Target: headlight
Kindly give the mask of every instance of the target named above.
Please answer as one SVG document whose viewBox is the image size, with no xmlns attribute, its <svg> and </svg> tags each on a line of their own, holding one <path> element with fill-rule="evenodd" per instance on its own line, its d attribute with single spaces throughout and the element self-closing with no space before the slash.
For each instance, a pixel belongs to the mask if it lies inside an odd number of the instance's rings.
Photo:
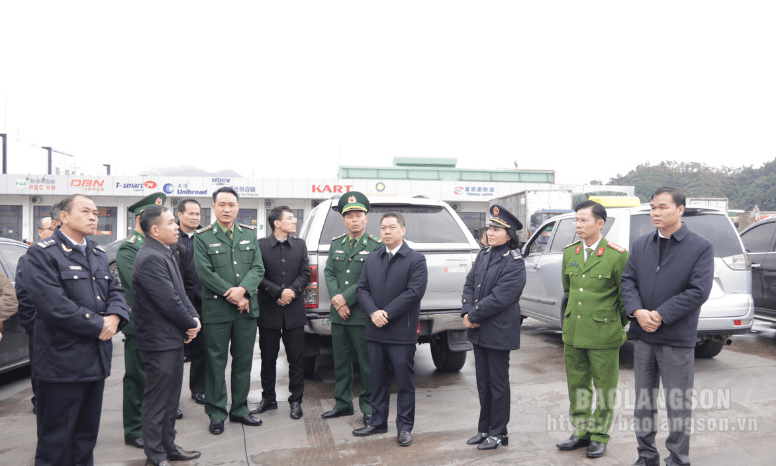
<svg viewBox="0 0 776 466">
<path fill-rule="evenodd" d="M 721 258 L 723 262 L 730 268 L 734 270 L 751 270 L 751 261 L 747 254 L 740 254 Z"/>
</svg>

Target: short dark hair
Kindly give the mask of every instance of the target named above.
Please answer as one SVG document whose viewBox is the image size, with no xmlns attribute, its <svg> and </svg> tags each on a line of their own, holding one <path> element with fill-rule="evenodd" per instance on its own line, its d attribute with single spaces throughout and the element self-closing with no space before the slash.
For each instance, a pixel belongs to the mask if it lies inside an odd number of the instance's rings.
<svg viewBox="0 0 776 466">
<path fill-rule="evenodd" d="M 59 214 L 61 210 L 61 206 L 62 202 L 61 201 L 56 203 L 51 207 L 50 211 L 50 215 L 53 221 L 57 222 L 58 225 L 61 221 L 59 217 Z"/>
<path fill-rule="evenodd" d="M 61 211 L 68 212 L 66 213 L 71 213 L 73 203 L 76 198 L 81 197 L 91 200 L 89 197 L 82 194 L 73 194 L 64 198 L 58 205 Z"/>
<path fill-rule="evenodd" d="M 179 202 L 177 208 L 178 212 L 185 213 L 187 209 L 186 205 L 189 203 L 194 203 L 201 207 L 200 203 L 194 199 L 190 198 L 186 198 L 188 199 L 184 199 Z"/>
<path fill-rule="evenodd" d="M 487 232 L 488 232 L 487 228 L 481 228 L 479 232 L 479 239 L 482 240 L 484 236 L 485 237 L 487 238 Z"/>
<path fill-rule="evenodd" d="M 274 232 L 275 227 L 274 222 L 278 220 L 282 219 L 283 212 L 290 212 L 293 216 L 293 211 L 287 206 L 280 206 L 273 208 L 270 212 L 268 216 L 268 222 L 271 229 Z"/>
<path fill-rule="evenodd" d="M 382 224 L 382 221 L 387 218 L 396 218 L 397 221 L 401 227 L 405 227 L 405 221 L 403 216 L 399 213 L 394 211 L 391 211 L 386 213 L 381 217 L 380 224 Z"/>
<path fill-rule="evenodd" d="M 150 235 L 150 228 L 155 225 L 158 225 L 161 219 L 161 215 L 170 209 L 162 205 L 153 205 L 142 211 L 140 215 L 140 227 L 145 235 Z"/>
<path fill-rule="evenodd" d="M 596 220 L 602 220 L 606 221 L 607 217 L 607 213 L 605 207 L 599 203 L 591 200 L 587 200 L 582 202 L 575 207 L 575 212 L 592 207 L 592 212 Z"/>
<path fill-rule="evenodd" d="M 227 186 L 224 186 L 215 191 L 212 196 L 213 197 L 213 201 L 216 202 L 217 195 L 221 193 L 227 193 L 232 194 L 237 198 L 235 199 L 239 200 L 239 196 L 237 192 L 232 188 Z"/>
<path fill-rule="evenodd" d="M 678 189 L 673 187 L 669 187 L 665 186 L 657 189 L 652 195 L 651 200 L 658 195 L 666 193 L 672 195 L 674 202 L 677 207 L 682 206 L 686 206 L 686 198 L 684 194 Z"/>
</svg>

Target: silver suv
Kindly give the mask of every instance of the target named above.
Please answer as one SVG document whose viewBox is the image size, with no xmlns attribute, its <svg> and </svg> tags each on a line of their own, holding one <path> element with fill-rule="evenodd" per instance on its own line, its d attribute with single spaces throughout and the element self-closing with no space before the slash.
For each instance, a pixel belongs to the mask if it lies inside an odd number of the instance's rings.
<svg viewBox="0 0 776 466">
<path fill-rule="evenodd" d="M 715 267 L 713 287 L 708 301 L 702 306 L 698 327 L 698 337 L 695 355 L 700 358 L 710 358 L 719 354 L 725 344 L 731 344 L 730 336 L 748 333 L 751 329 L 754 317 L 754 308 L 752 294 L 752 278 L 750 262 L 735 228 L 726 214 L 716 209 L 687 207 L 682 219 L 689 229 L 710 241 L 714 247 Z M 523 247 L 527 276 L 527 282 L 520 300 L 522 314 L 561 328 L 566 299 L 561 282 L 561 268 L 564 247 L 577 240 L 574 224 L 575 212 L 554 217 L 542 224 Z M 635 239 L 654 230 L 648 206 L 628 208 L 607 208 L 608 219 L 602 233 L 608 240 L 630 249 Z M 549 235 L 549 242 L 536 240 Z"/>
<path fill-rule="evenodd" d="M 461 296 L 466 276 L 480 248 L 459 216 L 445 202 L 423 198 L 370 198 L 371 209 L 366 233 L 379 237 L 379 224 L 382 214 L 393 210 L 404 215 L 407 231 L 405 239 L 409 246 L 425 255 L 428 269 L 428 284 L 421 306 L 418 334 L 420 343 L 430 343 L 434 364 L 440 371 L 459 371 L 466 361 L 466 352 L 472 348 L 465 336 L 465 330 L 461 317 Z M 307 244 L 312 274 L 312 280 L 305 293 L 305 303 L 307 312 L 305 366 L 306 375 L 315 374 L 320 353 L 331 353 L 331 324 L 329 320 L 330 299 L 325 282 L 324 271 L 332 238 L 347 232 L 337 208 L 339 196 L 324 201 L 310 212 L 299 235 Z"/>
</svg>

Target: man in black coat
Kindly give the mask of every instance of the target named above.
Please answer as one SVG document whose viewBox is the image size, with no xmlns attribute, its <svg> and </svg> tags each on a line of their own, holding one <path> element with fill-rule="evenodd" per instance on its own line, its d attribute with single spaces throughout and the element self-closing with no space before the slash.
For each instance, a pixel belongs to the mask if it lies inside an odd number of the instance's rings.
<svg viewBox="0 0 776 466">
<path fill-rule="evenodd" d="M 129 317 L 124 291 L 109 270 L 108 256 L 98 244 L 87 237 L 97 232 L 97 207 L 91 199 L 82 195 L 70 195 L 61 202 L 61 228 L 56 230 L 53 236 L 29 248 L 22 263 L 25 286 L 36 314 L 34 336 L 34 362 L 32 369 L 37 391 L 37 429 L 38 440 L 35 465 L 91 465 L 99 428 L 105 380 L 110 374 L 112 355 L 112 338 L 117 330 L 127 324 Z"/>
<path fill-rule="evenodd" d="M 153 206 L 145 209 L 140 216 L 140 225 L 146 237 L 135 259 L 132 276 L 132 287 L 138 349 L 145 368 L 146 382 L 143 396 L 141 420 L 147 464 L 155 466 L 170 460 L 188 460 L 198 458 L 201 453 L 186 451 L 175 445 L 175 421 L 183 374 L 183 344 L 196 336 L 201 326 L 198 316 L 186 295 L 185 287 L 178 263 L 174 260 L 171 246 L 178 241 L 178 227 L 171 212 L 163 206 Z"/>
<path fill-rule="evenodd" d="M 257 408 L 251 411 L 252 415 L 271 409 L 277 409 L 276 388 L 276 365 L 281 337 L 284 345 L 289 366 L 289 390 L 290 418 L 299 419 L 303 414 L 301 406 L 304 388 L 304 355 L 305 343 L 304 328 L 306 317 L 303 294 L 311 276 L 307 249 L 304 241 L 291 235 L 296 232 L 296 219 L 288 206 L 281 206 L 272 209 L 268 217 L 268 222 L 272 232 L 271 236 L 259 240 L 265 271 L 264 276 L 259 286 L 261 312 L 258 319 L 259 343 L 261 354 L 261 366 L 262 398 Z"/>
<path fill-rule="evenodd" d="M 403 240 L 406 230 L 403 216 L 396 212 L 387 212 L 381 218 L 381 237 L 386 247 L 370 254 L 365 262 L 358 284 L 357 295 L 360 304 L 367 316 L 366 331 L 370 364 L 372 392 L 370 401 L 373 413 L 368 425 L 353 431 L 354 436 L 366 436 L 387 431 L 390 395 L 389 366 L 393 368 L 397 384 L 397 419 L 398 443 L 402 446 L 409 446 L 412 440 L 411 433 L 414 425 L 415 403 L 414 364 L 421 300 L 425 294 L 428 278 L 425 256 L 410 248 Z"/>
</svg>

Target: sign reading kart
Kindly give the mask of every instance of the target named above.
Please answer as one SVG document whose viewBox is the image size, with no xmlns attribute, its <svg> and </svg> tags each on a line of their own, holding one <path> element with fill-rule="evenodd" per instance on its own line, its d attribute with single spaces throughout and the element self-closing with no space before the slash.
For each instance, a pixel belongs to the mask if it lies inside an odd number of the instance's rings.
<svg viewBox="0 0 776 466">
<path fill-rule="evenodd" d="M 312 184 L 312 193 L 341 193 L 350 192 L 354 185 L 330 185 L 326 184 L 320 185 Z"/>
</svg>

